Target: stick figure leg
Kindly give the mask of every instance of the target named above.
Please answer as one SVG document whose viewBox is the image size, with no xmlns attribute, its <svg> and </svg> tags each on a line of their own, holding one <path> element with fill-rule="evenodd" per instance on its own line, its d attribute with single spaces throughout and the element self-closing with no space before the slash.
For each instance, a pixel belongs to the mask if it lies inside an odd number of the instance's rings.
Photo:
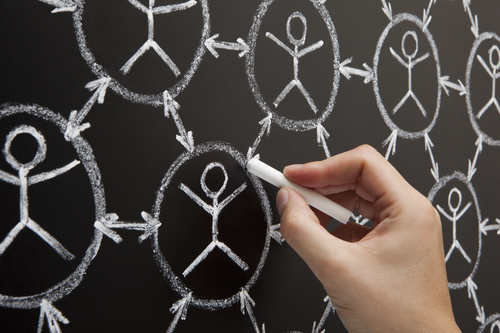
<svg viewBox="0 0 500 333">
<path fill-rule="evenodd" d="M 182 274 L 185 277 L 198 265 L 205 259 L 210 252 L 212 252 L 216 245 L 216 244 L 213 240 L 205 249 L 189 266 Z"/>
<path fill-rule="evenodd" d="M 302 93 L 306 99 L 312 110 L 316 113 L 319 111 L 315 104 L 313 100 L 303 85 L 300 80 L 298 80 L 297 85 L 297 86 Z"/>
<path fill-rule="evenodd" d="M 23 230 L 26 225 L 25 223 L 21 222 L 19 222 L 9 233 L 0 244 L 0 256 L 2 255 L 12 242 L 19 233 L 22 229 Z"/>
<path fill-rule="evenodd" d="M 481 109 L 477 115 L 476 114 L 477 119 L 480 119 L 485 112 L 494 102 L 494 98 L 491 98 L 489 102 Z M 500 113 L 500 110 L 499 111 Z"/>
<path fill-rule="evenodd" d="M 120 71 L 123 74 L 128 74 L 130 71 L 135 62 L 147 51 L 151 48 L 151 40 L 147 40 L 143 45 L 121 68 Z"/>
<path fill-rule="evenodd" d="M 244 270 L 248 270 L 248 265 L 243 261 L 227 246 L 223 243 L 218 241 L 216 243 L 218 247 L 232 259 L 240 268 Z"/>
<path fill-rule="evenodd" d="M 414 100 L 422 113 L 425 118 L 427 117 L 427 113 L 424 108 L 423 106 L 415 94 L 411 90 L 411 95 Z"/>
<path fill-rule="evenodd" d="M 34 232 L 39 236 L 46 242 L 64 259 L 69 261 L 75 259 L 75 256 L 68 251 L 64 246 L 51 235 L 35 222 L 33 220 L 29 219 L 26 226 Z"/>
<path fill-rule="evenodd" d="M 279 107 L 278 106 L 281 102 L 287 95 L 293 87 L 297 85 L 297 80 L 292 80 L 284 89 L 279 95 L 276 99 L 273 104 L 275 107 Z"/>
<path fill-rule="evenodd" d="M 455 242 L 456 249 L 457 247 L 459 250 L 467 261 L 468 261 L 469 265 L 471 262 L 471 258 L 467 255 L 465 251 L 461 245 L 458 241 L 457 239 Z"/>
<path fill-rule="evenodd" d="M 164 51 L 155 41 L 154 42 L 153 40 L 151 44 L 153 48 L 162 59 L 169 67 L 172 70 L 176 77 L 180 75 L 181 73 L 179 69 L 173 61 Z"/>
<path fill-rule="evenodd" d="M 411 95 L 411 91 L 408 91 L 406 95 L 403 98 L 397 105 L 393 110 L 392 113 L 395 114 L 404 104 L 410 96 Z"/>
</svg>

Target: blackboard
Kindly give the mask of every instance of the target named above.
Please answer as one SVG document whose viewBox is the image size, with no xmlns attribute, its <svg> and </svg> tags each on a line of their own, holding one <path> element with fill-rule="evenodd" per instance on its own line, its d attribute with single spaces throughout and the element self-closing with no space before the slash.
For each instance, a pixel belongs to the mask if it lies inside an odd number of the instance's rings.
<svg viewBox="0 0 500 333">
<path fill-rule="evenodd" d="M 366 143 L 378 149 L 414 187 L 429 198 L 441 215 L 450 292 L 457 321 L 463 332 L 500 332 L 499 276 L 500 230 L 500 115 L 500 2 L 492 0 L 363 1 L 359 0 L 127 0 L 1 0 L 0 5 L 0 328 L 2 332 L 324 332 L 346 332 L 324 291 L 305 264 L 281 238 L 274 200 L 277 190 L 245 172 L 245 161 L 256 154 L 273 167 L 322 159 Z M 357 216 L 357 223 L 370 223 Z"/>
</svg>

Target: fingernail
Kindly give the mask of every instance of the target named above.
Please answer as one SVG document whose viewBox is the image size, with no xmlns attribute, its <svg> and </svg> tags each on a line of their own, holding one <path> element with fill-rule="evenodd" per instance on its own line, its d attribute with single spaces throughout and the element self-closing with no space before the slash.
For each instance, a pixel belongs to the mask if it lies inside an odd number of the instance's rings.
<svg viewBox="0 0 500 333">
<path fill-rule="evenodd" d="M 277 193 L 276 203 L 279 214 L 281 215 L 284 208 L 288 202 L 289 200 L 289 195 L 287 190 L 283 189 L 282 189 Z"/>
<path fill-rule="evenodd" d="M 301 164 L 292 164 L 294 165 L 289 165 L 284 168 L 286 170 L 290 171 L 302 168 L 304 166 Z"/>
</svg>

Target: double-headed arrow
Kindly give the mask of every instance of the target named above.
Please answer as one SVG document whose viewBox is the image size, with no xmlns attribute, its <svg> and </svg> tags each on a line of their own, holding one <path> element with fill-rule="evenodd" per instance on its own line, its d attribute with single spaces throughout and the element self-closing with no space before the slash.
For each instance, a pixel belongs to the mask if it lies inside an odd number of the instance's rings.
<svg viewBox="0 0 500 333">
<path fill-rule="evenodd" d="M 215 41 L 220 35 L 217 33 L 206 40 L 205 43 L 206 48 L 210 51 L 215 58 L 219 58 L 219 54 L 216 49 L 223 49 L 237 51 L 241 52 L 238 55 L 240 58 L 247 54 L 250 49 L 246 42 L 242 38 L 238 38 L 236 44 L 235 42 L 219 41 Z"/>
<path fill-rule="evenodd" d="M 100 220 L 94 222 L 94 227 L 102 232 L 107 236 L 117 243 L 120 243 L 122 240 L 121 236 L 115 231 L 112 229 L 119 229 L 132 230 L 143 231 L 143 234 L 139 236 L 138 240 L 140 244 L 141 243 L 152 235 L 162 224 L 158 220 L 148 213 L 142 211 L 141 215 L 145 222 L 126 222 L 118 221 L 118 215 L 114 213 L 106 214 L 106 216 Z"/>
</svg>

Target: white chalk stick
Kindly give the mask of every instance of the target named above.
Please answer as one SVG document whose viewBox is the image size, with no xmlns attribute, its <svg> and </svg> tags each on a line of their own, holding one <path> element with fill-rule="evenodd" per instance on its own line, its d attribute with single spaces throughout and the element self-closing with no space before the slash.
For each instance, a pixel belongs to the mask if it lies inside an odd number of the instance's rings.
<svg viewBox="0 0 500 333">
<path fill-rule="evenodd" d="M 284 187 L 293 189 L 301 195 L 308 204 L 329 215 L 330 216 L 343 223 L 347 223 L 352 213 L 352 212 L 327 198 L 312 190 L 299 185 L 287 179 L 282 173 L 266 164 L 256 158 L 252 158 L 247 164 L 248 171 L 277 187 L 282 188 Z"/>
</svg>

